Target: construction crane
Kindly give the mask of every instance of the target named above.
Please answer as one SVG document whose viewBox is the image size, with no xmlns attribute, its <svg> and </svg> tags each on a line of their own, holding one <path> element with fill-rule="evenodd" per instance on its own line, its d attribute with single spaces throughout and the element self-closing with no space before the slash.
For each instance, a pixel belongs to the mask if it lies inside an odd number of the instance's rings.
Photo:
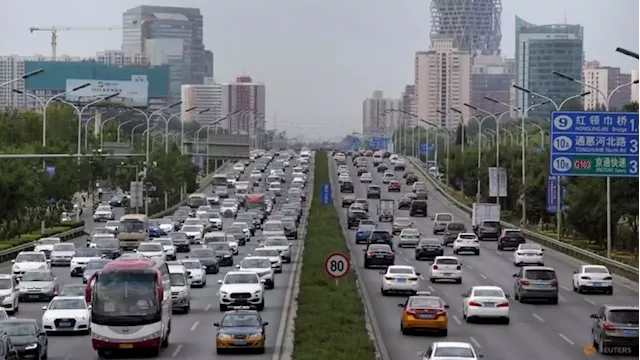
<svg viewBox="0 0 640 360">
<path fill-rule="evenodd" d="M 104 27 L 57 27 L 54 26 L 46 28 L 34 27 L 30 27 L 29 29 L 31 33 L 39 31 L 51 32 L 52 59 L 54 62 L 57 57 L 57 31 L 91 31 L 89 30 L 97 31 L 102 31 L 121 30 L 124 28 L 120 26 Z"/>
</svg>

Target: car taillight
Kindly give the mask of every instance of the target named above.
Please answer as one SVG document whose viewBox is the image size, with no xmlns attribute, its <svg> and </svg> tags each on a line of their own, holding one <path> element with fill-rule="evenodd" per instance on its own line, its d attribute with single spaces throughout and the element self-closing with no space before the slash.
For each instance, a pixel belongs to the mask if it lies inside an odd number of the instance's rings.
<svg viewBox="0 0 640 360">
<path fill-rule="evenodd" d="M 434 316 L 434 318 L 437 318 L 441 316 L 446 316 L 446 312 L 444 311 L 438 311 Z"/>
<path fill-rule="evenodd" d="M 415 316 L 418 314 L 415 311 L 411 310 L 406 310 L 405 313 L 407 315 Z"/>
<path fill-rule="evenodd" d="M 437 265 L 433 265 L 432 269 L 434 270 L 438 270 L 438 266 Z"/>
<path fill-rule="evenodd" d="M 552 286 L 557 286 L 558 285 L 557 281 L 553 280 L 555 281 L 551 281 L 550 284 Z"/>
<path fill-rule="evenodd" d="M 479 303 L 474 301 L 470 301 L 469 304 L 469 306 L 476 307 L 480 307 L 483 305 Z"/>
<path fill-rule="evenodd" d="M 530 283 L 529 281 L 525 279 L 521 279 L 520 282 L 521 284 L 525 285 L 529 285 Z"/>
<path fill-rule="evenodd" d="M 418 281 L 418 277 L 411 277 L 407 280 L 412 281 Z"/>
<path fill-rule="evenodd" d="M 581 279 L 585 280 L 589 280 L 592 279 L 588 276 L 581 276 Z"/>
<path fill-rule="evenodd" d="M 603 279 L 605 280 L 612 280 L 612 277 L 610 276 L 608 276 Z"/>
<path fill-rule="evenodd" d="M 504 302 L 499 304 L 495 307 L 509 307 L 509 302 Z"/>
<path fill-rule="evenodd" d="M 603 325 L 603 329 L 606 330 L 614 330 L 617 328 L 614 325 L 608 322 L 605 322 Z"/>
<path fill-rule="evenodd" d="M 367 252 L 366 255 L 368 257 L 372 257 L 375 255 L 371 252 Z"/>
<path fill-rule="evenodd" d="M 395 280 L 395 278 L 390 276 L 385 276 L 385 279 L 391 281 L 391 280 Z"/>
<path fill-rule="evenodd" d="M 456 268 L 456 270 L 461 270 L 461 266 L 459 264 Z"/>
<path fill-rule="evenodd" d="M 387 257 L 391 259 L 392 258 L 394 258 L 394 254 L 393 253 L 389 253 L 388 252 Z"/>
</svg>

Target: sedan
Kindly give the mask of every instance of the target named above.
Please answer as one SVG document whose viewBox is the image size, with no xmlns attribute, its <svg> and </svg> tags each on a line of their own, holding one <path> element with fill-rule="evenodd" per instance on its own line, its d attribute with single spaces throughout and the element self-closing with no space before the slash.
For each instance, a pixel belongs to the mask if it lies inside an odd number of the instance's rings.
<svg viewBox="0 0 640 360">
<path fill-rule="evenodd" d="M 0 322 L 0 331 L 8 336 L 17 351 L 19 355 L 19 359 L 47 359 L 48 351 L 48 338 L 45 331 L 39 323 L 34 319 L 18 318 L 20 319 L 10 319 Z"/>
<path fill-rule="evenodd" d="M 205 287 L 207 282 L 206 277 L 206 268 L 201 264 L 199 260 L 193 259 L 184 259 L 180 261 L 187 270 L 188 275 L 191 280 L 191 287 Z"/>
<path fill-rule="evenodd" d="M 514 253 L 513 258 L 513 264 L 516 266 L 520 266 L 526 264 L 531 264 L 543 266 L 544 262 L 543 256 L 544 250 L 540 245 L 536 244 L 520 244 Z"/>
<path fill-rule="evenodd" d="M 397 218 L 396 218 L 393 224 L 392 232 L 394 236 L 395 235 L 400 234 L 403 229 L 411 228 L 413 226 L 413 222 L 408 218 L 403 217 L 399 217 Z"/>
<path fill-rule="evenodd" d="M 580 293 L 590 291 L 597 292 L 602 291 L 609 295 L 613 294 L 613 281 L 612 276 L 606 266 L 598 265 L 583 265 L 576 271 L 574 271 L 573 278 L 573 291 Z"/>
<path fill-rule="evenodd" d="M 400 192 L 401 190 L 401 186 L 400 182 L 396 181 L 397 180 L 393 180 L 388 183 L 388 191 L 391 192 Z"/>
<path fill-rule="evenodd" d="M 422 259 L 430 260 L 434 260 L 436 257 L 444 255 L 444 248 L 440 239 L 425 238 L 420 240 L 415 250 L 414 256 L 416 260 L 424 260 Z"/>
<path fill-rule="evenodd" d="M 381 189 L 379 186 L 375 185 L 370 185 L 367 190 L 366 197 L 367 199 L 371 198 L 375 198 L 379 199 L 381 195 Z"/>
<path fill-rule="evenodd" d="M 370 244 L 367 248 L 362 250 L 365 252 L 364 261 L 364 265 L 365 269 L 369 268 L 373 266 L 391 266 L 395 264 L 395 255 L 392 250 L 391 246 L 384 244 Z"/>
<path fill-rule="evenodd" d="M 56 332 L 77 332 L 90 333 L 90 310 L 88 305 L 85 300 L 84 296 L 59 296 L 50 301 L 49 306 L 43 306 L 44 313 L 42 317 L 42 326 L 47 333 Z"/>
<path fill-rule="evenodd" d="M 411 199 L 407 197 L 402 197 L 398 202 L 398 209 L 401 210 L 409 210 L 411 205 Z"/>
<path fill-rule="evenodd" d="M 361 183 L 371 183 L 373 180 L 372 176 L 370 173 L 366 172 L 360 176 L 360 179 Z"/>
<path fill-rule="evenodd" d="M 420 273 L 415 271 L 415 270 L 412 266 L 398 265 L 388 266 L 387 271 L 381 271 L 380 274 L 382 275 L 381 284 L 381 291 L 382 295 L 387 295 L 390 293 L 408 293 L 413 295 L 417 293 L 419 287 Z"/>
<path fill-rule="evenodd" d="M 508 297 L 500 287 L 494 286 L 474 286 L 463 295 L 463 317 L 468 322 L 481 318 L 501 320 L 504 324 L 509 324 L 510 319 L 509 314 L 509 302 Z"/>
<path fill-rule="evenodd" d="M 406 228 L 401 231 L 399 236 L 398 245 L 400 247 L 417 247 L 420 240 L 420 232 L 416 229 L 410 228 Z"/>
</svg>

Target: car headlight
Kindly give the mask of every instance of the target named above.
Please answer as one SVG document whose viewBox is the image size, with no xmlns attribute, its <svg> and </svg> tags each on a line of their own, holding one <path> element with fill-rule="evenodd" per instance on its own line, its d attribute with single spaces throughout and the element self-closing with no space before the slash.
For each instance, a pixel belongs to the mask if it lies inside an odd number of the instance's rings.
<svg viewBox="0 0 640 360">
<path fill-rule="evenodd" d="M 224 291 L 220 291 L 220 295 L 222 296 L 226 296 L 230 294 Z"/>
<path fill-rule="evenodd" d="M 39 269 L 44 270 L 42 269 L 47 269 L 47 264 L 43 264 L 39 266 Z"/>
<path fill-rule="evenodd" d="M 20 266 L 16 264 L 16 265 L 13 266 L 13 271 L 20 271 Z"/>
<path fill-rule="evenodd" d="M 186 297 L 188 296 L 188 292 L 186 290 L 182 290 L 181 292 L 180 290 L 179 297 Z"/>
<path fill-rule="evenodd" d="M 249 335 L 249 338 L 252 339 L 260 339 L 264 336 L 263 335 L 262 333 L 256 333 Z"/>
<path fill-rule="evenodd" d="M 263 291 L 260 290 L 253 292 L 253 296 L 260 296 L 262 292 Z"/>
<path fill-rule="evenodd" d="M 232 339 L 232 336 L 228 334 L 220 333 L 219 335 L 218 333 L 218 338 L 222 340 Z"/>
<path fill-rule="evenodd" d="M 37 348 L 38 346 L 38 344 L 36 343 L 32 343 L 34 344 L 30 344 L 25 346 L 25 350 L 32 350 Z"/>
<path fill-rule="evenodd" d="M 3 301 L 9 297 L 9 295 L 3 295 L 5 296 L 0 296 L 0 301 Z"/>
</svg>

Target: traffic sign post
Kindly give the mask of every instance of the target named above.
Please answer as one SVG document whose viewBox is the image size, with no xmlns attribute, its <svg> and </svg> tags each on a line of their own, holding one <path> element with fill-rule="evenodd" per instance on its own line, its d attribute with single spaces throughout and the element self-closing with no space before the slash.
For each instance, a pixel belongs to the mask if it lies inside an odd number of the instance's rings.
<svg viewBox="0 0 640 360">
<path fill-rule="evenodd" d="M 327 205 L 331 204 L 331 185 L 327 184 L 323 184 L 321 188 L 321 204 L 323 205 Z"/>
<path fill-rule="evenodd" d="M 547 183 L 547 201 L 546 208 L 547 212 L 552 213 L 556 213 L 558 208 L 558 193 L 560 193 L 561 212 L 567 211 L 566 196 L 566 186 L 564 185 L 561 186 L 560 192 L 558 192 L 558 176 L 548 176 Z"/>
<path fill-rule="evenodd" d="M 423 153 L 432 153 L 435 147 L 434 148 L 434 144 L 430 144 L 422 143 L 420 145 L 420 152 Z"/>
<path fill-rule="evenodd" d="M 371 148 L 376 150 L 387 149 L 388 144 L 388 138 L 386 137 L 372 137 L 369 142 L 369 145 Z"/>
<path fill-rule="evenodd" d="M 340 253 L 333 253 L 326 258 L 325 263 L 325 272 L 332 278 L 336 280 L 336 287 L 338 284 L 338 280 L 343 277 L 348 273 L 350 266 L 349 259 L 347 255 Z"/>
</svg>

